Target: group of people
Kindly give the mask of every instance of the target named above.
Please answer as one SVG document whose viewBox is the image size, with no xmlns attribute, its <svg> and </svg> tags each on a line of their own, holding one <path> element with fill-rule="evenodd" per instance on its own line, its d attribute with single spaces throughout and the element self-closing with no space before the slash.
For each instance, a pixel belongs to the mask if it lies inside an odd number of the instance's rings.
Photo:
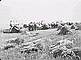
<svg viewBox="0 0 81 60">
<path fill-rule="evenodd" d="M 30 22 L 28 25 L 28 30 L 31 31 L 37 30 L 37 26 L 34 21 L 34 23 L 32 22 Z"/>
<path fill-rule="evenodd" d="M 41 22 L 41 23 L 30 22 L 28 25 L 28 30 L 31 31 L 42 30 L 49 29 L 49 26 L 46 24 Z"/>
<path fill-rule="evenodd" d="M 68 31 L 66 27 L 69 26 L 71 26 L 71 29 L 75 29 L 75 27 L 74 23 L 66 22 L 68 23 L 58 22 L 47 23 L 39 22 L 41 23 L 37 22 L 38 23 L 34 22 L 30 22 L 28 25 L 26 24 L 23 25 L 24 28 L 28 28 L 29 32 L 30 31 L 43 30 L 48 29 L 52 29 L 57 28 L 59 31 L 61 28 L 61 30 L 66 31 L 67 30 Z M 15 29 L 19 30 L 19 28 L 17 24 L 14 25 L 11 20 L 10 22 L 10 28 L 14 27 Z M 64 29 L 62 29 L 62 28 L 63 28 Z M 65 34 L 66 34 L 66 33 L 65 32 Z"/>
</svg>

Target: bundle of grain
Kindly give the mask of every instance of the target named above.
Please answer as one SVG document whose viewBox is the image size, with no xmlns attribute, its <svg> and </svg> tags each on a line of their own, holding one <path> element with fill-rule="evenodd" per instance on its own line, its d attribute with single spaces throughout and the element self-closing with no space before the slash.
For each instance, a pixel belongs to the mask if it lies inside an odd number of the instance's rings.
<svg viewBox="0 0 81 60">
<path fill-rule="evenodd" d="M 70 32 L 71 33 L 70 29 L 69 31 L 67 27 L 63 26 L 62 26 L 59 33 L 57 34 L 60 35 L 66 35 Z"/>
</svg>

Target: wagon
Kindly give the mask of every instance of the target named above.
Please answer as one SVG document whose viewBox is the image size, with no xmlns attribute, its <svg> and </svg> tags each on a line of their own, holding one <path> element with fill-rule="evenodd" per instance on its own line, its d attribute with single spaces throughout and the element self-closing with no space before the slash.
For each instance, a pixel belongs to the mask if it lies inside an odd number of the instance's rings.
<svg viewBox="0 0 81 60">
<path fill-rule="evenodd" d="M 20 29 L 13 27 L 9 29 L 5 29 L 4 28 L 3 33 L 21 33 Z"/>
</svg>

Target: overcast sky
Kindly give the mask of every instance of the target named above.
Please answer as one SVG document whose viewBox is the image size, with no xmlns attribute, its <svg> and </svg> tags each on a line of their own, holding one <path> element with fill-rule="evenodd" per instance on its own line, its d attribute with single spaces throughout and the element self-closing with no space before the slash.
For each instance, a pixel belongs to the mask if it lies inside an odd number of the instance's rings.
<svg viewBox="0 0 81 60">
<path fill-rule="evenodd" d="M 24 23 L 34 20 L 34 21 L 45 20 L 43 21 L 48 22 L 56 20 L 61 20 L 66 21 L 64 20 L 69 21 L 81 21 L 81 0 L 2 0 L 0 3 L 0 27 L 5 26 L 3 27 L 7 27 L 9 23 L 9 20 L 15 20 L 15 22 L 20 22 L 18 23 L 26 22 Z"/>
</svg>

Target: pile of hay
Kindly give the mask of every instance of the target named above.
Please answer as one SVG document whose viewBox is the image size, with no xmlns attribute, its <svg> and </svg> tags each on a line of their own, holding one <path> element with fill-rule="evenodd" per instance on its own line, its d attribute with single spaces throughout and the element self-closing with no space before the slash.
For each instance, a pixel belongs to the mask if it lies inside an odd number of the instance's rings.
<svg viewBox="0 0 81 60">
<path fill-rule="evenodd" d="M 60 35 L 67 35 L 68 33 L 72 33 L 71 32 L 67 27 L 63 26 L 62 26 L 59 33 L 57 34 Z"/>
</svg>

